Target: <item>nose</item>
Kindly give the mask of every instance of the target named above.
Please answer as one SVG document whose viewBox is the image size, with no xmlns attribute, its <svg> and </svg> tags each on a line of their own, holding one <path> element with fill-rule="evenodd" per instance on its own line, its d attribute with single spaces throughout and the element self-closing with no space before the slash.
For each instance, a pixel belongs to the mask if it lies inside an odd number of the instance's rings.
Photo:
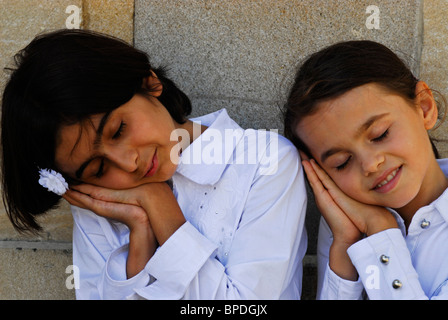
<svg viewBox="0 0 448 320">
<path fill-rule="evenodd" d="M 361 164 L 363 173 L 366 177 L 373 173 L 377 172 L 378 171 L 385 160 L 385 158 L 384 154 L 377 152 L 372 151 L 374 152 L 365 152 L 363 157 L 362 158 L 362 162 Z"/>
<path fill-rule="evenodd" d="M 124 146 L 115 146 L 106 151 L 108 159 L 115 165 L 122 170 L 131 173 L 138 169 L 138 153 L 136 149 Z"/>
</svg>

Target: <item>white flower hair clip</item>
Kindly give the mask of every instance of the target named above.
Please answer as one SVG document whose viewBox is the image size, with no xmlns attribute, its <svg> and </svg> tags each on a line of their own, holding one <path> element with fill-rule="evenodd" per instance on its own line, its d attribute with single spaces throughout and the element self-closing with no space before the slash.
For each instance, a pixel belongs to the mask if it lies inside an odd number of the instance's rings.
<svg viewBox="0 0 448 320">
<path fill-rule="evenodd" d="M 51 169 L 40 169 L 39 172 L 40 177 L 39 180 L 39 184 L 44 187 L 49 191 L 61 196 L 69 189 L 68 184 L 65 180 L 63 176 L 59 173 Z"/>
</svg>

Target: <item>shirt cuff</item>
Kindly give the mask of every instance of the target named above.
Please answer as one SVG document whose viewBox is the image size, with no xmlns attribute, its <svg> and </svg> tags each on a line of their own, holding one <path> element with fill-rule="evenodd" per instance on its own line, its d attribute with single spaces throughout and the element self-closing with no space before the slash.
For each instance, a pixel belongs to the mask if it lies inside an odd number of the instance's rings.
<svg viewBox="0 0 448 320">
<path fill-rule="evenodd" d="M 328 264 L 327 264 L 323 286 L 321 295 L 318 299 L 325 300 L 357 300 L 361 299 L 363 290 L 363 286 L 361 280 L 356 281 L 352 281 L 344 279 L 340 277 L 335 273 L 331 269 Z"/>
<path fill-rule="evenodd" d="M 424 299 L 425 295 L 418 280 L 418 276 L 413 266 L 410 254 L 403 236 L 399 229 L 393 228 L 372 235 L 352 245 L 347 251 L 363 283 L 365 289 L 370 299 Z"/>
<path fill-rule="evenodd" d="M 129 245 L 126 244 L 113 251 L 106 262 L 105 271 L 103 274 L 103 279 L 100 283 L 100 290 L 103 299 L 112 299 L 114 300 L 123 299 L 133 294 L 135 289 L 147 286 L 153 280 L 150 276 L 144 269 L 132 278 L 127 279 L 126 270 L 126 264 L 128 255 Z"/>
<path fill-rule="evenodd" d="M 145 299 L 161 299 L 160 293 L 164 292 L 165 298 L 172 299 L 179 299 L 184 295 L 186 290 L 190 283 L 209 258 L 216 256 L 217 246 L 209 240 L 187 221 L 157 250 L 145 267 L 146 272 L 157 280 L 151 285 L 134 291 Z"/>
</svg>

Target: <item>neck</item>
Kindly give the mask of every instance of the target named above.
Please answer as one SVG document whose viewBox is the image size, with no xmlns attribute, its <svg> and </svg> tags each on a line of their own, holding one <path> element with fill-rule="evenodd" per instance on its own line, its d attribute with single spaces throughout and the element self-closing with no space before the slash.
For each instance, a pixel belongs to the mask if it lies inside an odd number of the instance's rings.
<svg viewBox="0 0 448 320">
<path fill-rule="evenodd" d="M 189 120 L 188 120 L 183 124 L 177 124 L 176 122 L 176 129 L 178 130 L 179 136 L 179 142 L 181 145 L 181 150 L 185 150 L 188 146 L 204 132 L 208 127 L 206 126 L 195 123 Z"/>
<path fill-rule="evenodd" d="M 431 203 L 441 196 L 444 191 L 448 188 L 448 180 L 441 169 L 436 160 L 434 158 L 434 162 L 430 166 L 430 168 L 427 173 L 422 184 L 419 192 L 415 198 L 409 203 L 405 206 L 396 210 L 404 220 L 407 229 L 411 223 L 412 219 L 415 214 L 420 208 L 430 204 Z"/>
</svg>

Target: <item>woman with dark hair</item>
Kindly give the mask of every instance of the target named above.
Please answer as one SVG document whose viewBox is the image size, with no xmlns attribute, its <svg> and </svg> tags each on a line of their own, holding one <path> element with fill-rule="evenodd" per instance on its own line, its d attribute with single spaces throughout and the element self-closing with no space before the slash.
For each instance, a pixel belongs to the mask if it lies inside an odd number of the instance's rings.
<svg viewBox="0 0 448 320">
<path fill-rule="evenodd" d="M 90 31 L 64 30 L 39 36 L 16 56 L 17 69 L 13 70 L 4 92 L 2 105 L 3 189 L 4 202 L 11 221 L 17 230 L 38 232 L 41 228 L 35 217 L 54 207 L 62 197 L 70 203 L 74 220 L 73 241 L 73 262 L 80 270 L 80 282 L 76 283 L 78 299 L 114 299 L 131 298 L 164 299 L 300 299 L 302 268 L 301 262 L 306 250 L 306 235 L 304 229 L 306 198 L 303 176 L 297 152 L 290 142 L 274 133 L 241 129 L 227 114 L 225 109 L 194 119 L 187 118 L 191 111 L 190 99 L 165 75 L 164 69 L 152 67 L 146 54 L 119 40 Z"/>
<path fill-rule="evenodd" d="M 425 82 L 418 80 L 401 60 L 387 47 L 373 41 L 349 41 L 330 46 L 310 56 L 299 70 L 289 96 L 285 118 L 285 133 L 303 153 L 303 165 L 323 218 L 320 225 L 318 241 L 318 260 L 319 274 L 318 299 L 360 299 L 364 289 L 370 299 L 448 299 L 448 293 L 448 180 L 448 163 L 446 159 L 437 161 L 438 153 L 428 134 L 436 125 L 439 117 L 438 107 L 432 91 Z"/>
</svg>

